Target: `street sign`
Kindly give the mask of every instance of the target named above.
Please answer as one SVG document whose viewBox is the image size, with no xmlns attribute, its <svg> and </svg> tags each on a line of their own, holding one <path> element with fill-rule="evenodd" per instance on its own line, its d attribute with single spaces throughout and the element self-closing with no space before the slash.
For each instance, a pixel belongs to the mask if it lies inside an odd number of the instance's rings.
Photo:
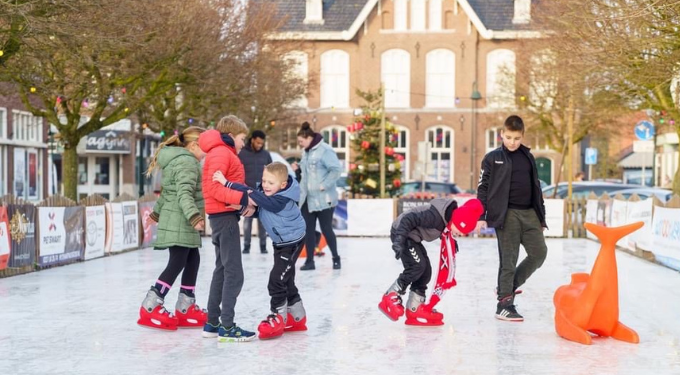
<svg viewBox="0 0 680 375">
<path fill-rule="evenodd" d="M 644 141 L 650 140 L 654 137 L 655 133 L 655 127 L 651 122 L 647 121 L 639 121 L 635 126 L 635 134 L 638 139 Z"/>
<path fill-rule="evenodd" d="M 633 144 L 633 152 L 638 153 L 653 153 L 654 151 L 654 145 L 653 141 L 634 141 Z"/>
<path fill-rule="evenodd" d="M 586 148 L 585 153 L 585 164 L 588 165 L 593 165 L 597 164 L 598 149 L 594 148 Z"/>
</svg>

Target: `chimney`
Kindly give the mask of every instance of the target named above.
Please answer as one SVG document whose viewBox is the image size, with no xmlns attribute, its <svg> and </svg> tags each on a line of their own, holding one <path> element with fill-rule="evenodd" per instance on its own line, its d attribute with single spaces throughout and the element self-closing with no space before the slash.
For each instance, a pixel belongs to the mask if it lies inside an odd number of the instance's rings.
<svg viewBox="0 0 680 375">
<path fill-rule="evenodd" d="M 514 11 L 513 24 L 526 24 L 530 22 L 531 16 L 531 0 L 514 0 Z"/>
<path fill-rule="evenodd" d="M 304 24 L 324 24 L 323 15 L 323 0 L 306 0 L 306 10 Z"/>
</svg>

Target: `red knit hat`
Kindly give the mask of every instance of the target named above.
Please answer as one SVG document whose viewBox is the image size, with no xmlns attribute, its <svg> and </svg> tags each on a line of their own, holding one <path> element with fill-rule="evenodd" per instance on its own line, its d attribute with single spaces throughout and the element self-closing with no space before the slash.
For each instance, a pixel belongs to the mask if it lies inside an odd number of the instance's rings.
<svg viewBox="0 0 680 375">
<path fill-rule="evenodd" d="M 481 203 L 478 199 L 470 199 L 460 207 L 459 207 L 453 211 L 449 226 L 454 225 L 462 234 L 468 234 L 474 230 L 479 219 L 483 212 L 483 207 Z"/>
</svg>

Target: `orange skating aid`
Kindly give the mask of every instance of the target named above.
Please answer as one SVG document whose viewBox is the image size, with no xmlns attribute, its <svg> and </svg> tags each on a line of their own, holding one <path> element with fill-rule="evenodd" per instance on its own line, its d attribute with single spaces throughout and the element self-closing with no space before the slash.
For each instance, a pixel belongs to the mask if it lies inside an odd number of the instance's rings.
<svg viewBox="0 0 680 375">
<path fill-rule="evenodd" d="M 600 251 L 590 274 L 584 273 L 578 273 L 572 274 L 571 284 L 558 287 L 554 295 L 555 315 L 555 327 L 557 334 L 566 339 L 587 345 L 592 344 L 592 337 L 590 333 L 600 336 L 613 338 L 631 343 L 639 343 L 639 337 L 635 331 L 619 322 L 618 280 L 615 247 L 618 240 L 642 227 L 642 221 L 624 226 L 609 228 L 588 223 L 585 224 L 586 229 L 597 236 L 601 244 Z"/>
</svg>

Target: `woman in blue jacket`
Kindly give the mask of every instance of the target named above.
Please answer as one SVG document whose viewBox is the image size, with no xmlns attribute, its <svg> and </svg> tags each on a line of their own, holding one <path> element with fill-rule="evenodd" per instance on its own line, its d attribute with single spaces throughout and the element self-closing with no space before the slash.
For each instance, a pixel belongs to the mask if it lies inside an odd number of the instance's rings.
<svg viewBox="0 0 680 375">
<path fill-rule="evenodd" d="M 341 165 L 335 152 L 328 144 L 323 141 L 321 134 L 314 132 L 308 122 L 304 122 L 297 134 L 299 144 L 304 150 L 299 166 L 301 174 L 300 189 L 301 187 L 300 203 L 301 211 L 306 224 L 305 244 L 309 254 L 300 270 L 314 270 L 315 266 L 313 252 L 316 242 L 315 234 L 316 222 L 319 221 L 320 227 L 332 254 L 333 269 L 341 269 L 340 255 L 338 255 L 336 238 L 332 225 L 333 213 L 338 201 L 338 196 L 336 188 L 336 184 L 341 172 Z"/>
</svg>

